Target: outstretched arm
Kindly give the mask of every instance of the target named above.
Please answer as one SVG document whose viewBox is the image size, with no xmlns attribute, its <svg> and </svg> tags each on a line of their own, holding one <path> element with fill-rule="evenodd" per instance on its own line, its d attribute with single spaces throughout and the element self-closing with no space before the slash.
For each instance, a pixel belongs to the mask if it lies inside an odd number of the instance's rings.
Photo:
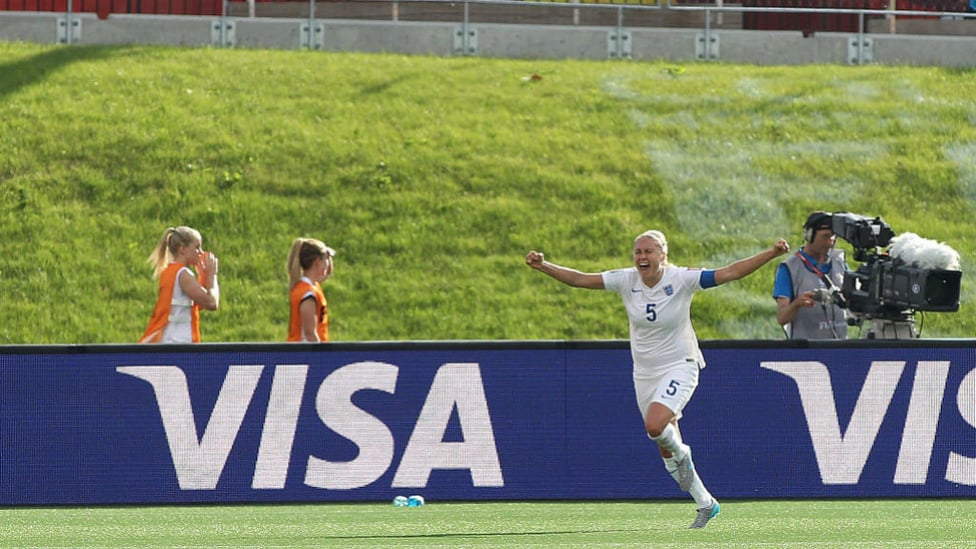
<svg viewBox="0 0 976 549">
<path fill-rule="evenodd" d="M 771 260 L 789 251 L 789 245 L 785 239 L 779 239 L 774 246 L 751 257 L 739 260 L 725 267 L 715 270 L 715 277 L 716 284 L 721 284 L 740 279 L 751 274 L 767 263 Z"/>
<path fill-rule="evenodd" d="M 545 261 L 543 252 L 530 251 L 526 256 L 525 261 L 528 266 L 545 274 L 563 283 L 573 287 L 591 289 L 604 289 L 603 276 L 598 273 L 584 273 L 580 271 L 558 265 Z"/>
</svg>

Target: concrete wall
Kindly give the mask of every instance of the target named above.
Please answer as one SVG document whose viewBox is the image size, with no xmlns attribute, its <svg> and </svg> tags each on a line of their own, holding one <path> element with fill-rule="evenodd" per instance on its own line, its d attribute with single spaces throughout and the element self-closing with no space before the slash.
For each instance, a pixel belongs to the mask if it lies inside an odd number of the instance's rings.
<svg viewBox="0 0 976 549">
<path fill-rule="evenodd" d="M 502 23 L 472 22 L 466 30 L 461 22 L 334 19 L 312 19 L 279 17 L 205 17 L 132 15 L 113 15 L 103 20 L 92 14 L 75 14 L 66 22 L 64 13 L 0 12 L 0 40 L 44 43 L 99 44 L 129 44 L 292 49 L 307 48 L 328 51 L 390 52 L 447 56 L 458 55 L 511 58 L 540 58 L 615 59 L 693 61 L 721 61 L 762 65 L 829 64 L 884 64 L 976 67 L 976 19 L 951 22 L 968 26 L 972 32 L 967 36 L 819 33 L 805 35 L 798 31 L 750 31 L 724 27 L 690 28 L 566 25 L 533 25 Z"/>
</svg>

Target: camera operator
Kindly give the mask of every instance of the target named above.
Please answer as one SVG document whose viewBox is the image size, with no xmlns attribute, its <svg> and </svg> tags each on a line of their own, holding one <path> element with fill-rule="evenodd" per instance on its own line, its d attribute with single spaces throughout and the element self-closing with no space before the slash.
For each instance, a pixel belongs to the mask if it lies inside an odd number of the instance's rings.
<svg viewBox="0 0 976 549">
<path fill-rule="evenodd" d="M 836 239 L 830 213 L 819 211 L 811 213 L 804 224 L 804 245 L 778 266 L 772 295 L 777 302 L 777 320 L 783 327 L 789 339 L 847 339 L 847 323 L 843 304 L 844 298 L 840 291 L 847 266 L 844 251 L 835 249 Z"/>
</svg>

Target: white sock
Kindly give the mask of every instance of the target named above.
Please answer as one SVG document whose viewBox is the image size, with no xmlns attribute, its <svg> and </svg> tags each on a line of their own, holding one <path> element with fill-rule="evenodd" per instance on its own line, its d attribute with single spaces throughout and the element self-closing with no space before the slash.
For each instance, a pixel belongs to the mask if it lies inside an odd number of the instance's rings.
<svg viewBox="0 0 976 549">
<path fill-rule="evenodd" d="M 704 508 L 709 506 L 713 503 L 714 498 L 704 485 L 698 474 L 697 469 L 695 469 L 692 484 L 689 489 L 689 493 L 695 501 L 698 508 Z M 668 458 L 662 458 L 666 470 L 676 483 L 679 481 L 678 468 L 677 464 L 679 460 L 673 456 Z"/>
<path fill-rule="evenodd" d="M 689 493 L 695 501 L 699 509 L 707 507 L 713 503 L 714 499 L 701 480 L 696 470 L 694 474 L 694 479 L 690 488 L 689 489 Z"/>
<path fill-rule="evenodd" d="M 662 458 L 664 462 L 665 468 L 669 475 L 674 479 L 676 483 L 679 481 L 679 476 L 677 472 L 678 467 L 677 464 L 677 459 L 672 456 L 668 458 Z"/>
<path fill-rule="evenodd" d="M 687 446 L 683 444 L 680 434 L 670 422 L 658 437 L 650 437 L 660 446 L 669 452 L 679 460 L 685 456 L 688 450 Z"/>
</svg>

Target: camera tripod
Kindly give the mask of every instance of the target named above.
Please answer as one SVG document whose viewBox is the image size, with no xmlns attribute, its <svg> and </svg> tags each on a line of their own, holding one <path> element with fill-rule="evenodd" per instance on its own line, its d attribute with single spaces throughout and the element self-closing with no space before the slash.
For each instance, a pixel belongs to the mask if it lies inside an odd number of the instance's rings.
<svg viewBox="0 0 976 549">
<path fill-rule="evenodd" d="M 884 314 L 878 317 L 857 314 L 851 324 L 862 327 L 863 338 L 870 339 L 917 339 L 919 335 L 916 329 L 915 314 L 914 309 L 893 314 Z"/>
</svg>

